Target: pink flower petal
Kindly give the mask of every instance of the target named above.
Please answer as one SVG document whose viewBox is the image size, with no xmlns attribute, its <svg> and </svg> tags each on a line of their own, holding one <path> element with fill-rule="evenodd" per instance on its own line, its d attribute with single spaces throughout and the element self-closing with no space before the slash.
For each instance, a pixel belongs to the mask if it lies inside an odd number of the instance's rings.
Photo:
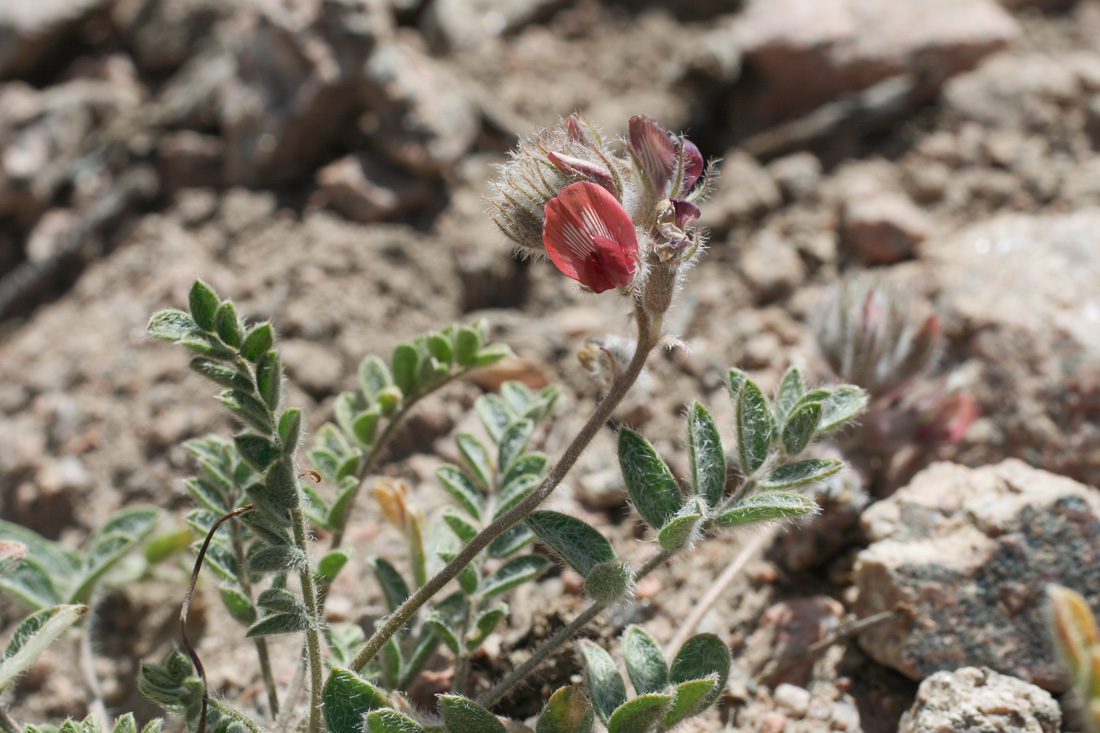
<svg viewBox="0 0 1100 733">
<path fill-rule="evenodd" d="M 564 274 L 599 293 L 614 287 L 623 287 L 631 282 L 637 267 L 638 246 L 636 233 L 629 216 L 616 199 L 598 184 L 583 181 L 566 186 L 546 205 L 543 241 L 551 260 Z"/>
<path fill-rule="evenodd" d="M 665 189 L 675 173 L 677 164 L 677 154 L 676 145 L 667 129 L 653 118 L 646 115 L 636 115 L 629 120 L 629 138 L 645 177 L 649 180 L 658 196 L 663 197 L 667 194 Z"/>
</svg>

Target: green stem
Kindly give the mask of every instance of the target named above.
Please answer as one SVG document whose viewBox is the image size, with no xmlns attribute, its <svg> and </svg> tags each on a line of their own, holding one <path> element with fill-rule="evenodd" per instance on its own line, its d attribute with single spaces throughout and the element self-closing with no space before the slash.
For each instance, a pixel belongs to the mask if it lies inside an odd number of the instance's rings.
<svg viewBox="0 0 1100 733">
<path fill-rule="evenodd" d="M 478 702 L 485 707 L 490 707 L 504 698 L 513 687 L 520 682 L 560 647 L 598 616 L 604 607 L 593 603 L 568 624 L 560 629 L 532 653 L 530 657 L 479 698 Z M 643 578 L 674 555 L 678 551 L 662 550 L 643 565 L 636 573 L 636 579 Z"/>
<path fill-rule="evenodd" d="M 343 519 L 340 526 L 333 529 L 330 549 L 335 549 L 341 546 L 348 522 L 358 493 L 362 488 L 366 479 L 371 476 L 396 433 L 398 427 L 414 406 L 424 398 L 465 374 L 463 370 L 431 388 L 412 397 L 389 422 L 376 442 L 366 461 L 357 473 L 359 484 L 354 490 L 348 504 L 349 508 Z"/>
<path fill-rule="evenodd" d="M 311 621 L 310 626 L 306 631 L 306 643 L 310 677 L 310 688 L 309 733 L 319 733 L 323 732 L 321 700 L 323 677 L 320 634 L 321 621 L 316 587 L 311 568 L 308 564 L 299 571 L 299 575 L 303 597 Z M 308 557 L 309 551 L 304 514 L 300 506 L 292 511 L 294 537 L 296 546 Z"/>
<path fill-rule="evenodd" d="M 630 364 L 613 382 L 606 396 L 598 404 L 588 420 L 537 489 L 475 536 L 459 553 L 456 557 L 398 608 L 371 637 L 352 663 L 350 667 L 358 673 L 376 656 L 386 642 L 431 598 L 435 595 L 495 539 L 533 512 L 557 487 L 572 468 L 583 451 L 607 421 L 634 383 L 644 367 L 647 358 L 659 339 L 659 326 L 639 306 L 635 311 L 638 324 L 638 342 Z"/>
</svg>

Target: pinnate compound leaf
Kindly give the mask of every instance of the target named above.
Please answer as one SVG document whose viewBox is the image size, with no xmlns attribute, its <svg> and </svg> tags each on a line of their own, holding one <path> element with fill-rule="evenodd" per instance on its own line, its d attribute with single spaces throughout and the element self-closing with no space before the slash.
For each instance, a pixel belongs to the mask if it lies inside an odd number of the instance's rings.
<svg viewBox="0 0 1100 733">
<path fill-rule="evenodd" d="M 595 711 L 579 685 L 570 685 L 559 689 L 552 694 L 539 716 L 536 726 L 536 733 L 593 733 L 595 722 Z"/>
<path fill-rule="evenodd" d="M 545 557 L 538 555 L 524 555 L 511 559 L 488 576 L 482 584 L 482 596 L 488 598 L 507 591 L 525 582 L 535 579 L 549 567 L 550 561 Z"/>
<path fill-rule="evenodd" d="M 526 518 L 526 524 L 534 533 L 582 576 L 586 577 L 596 565 L 617 559 L 610 542 L 598 530 L 579 519 L 559 512 L 542 510 L 534 512 Z"/>
<path fill-rule="evenodd" d="M 364 716 L 369 712 L 389 707 L 389 702 L 384 692 L 357 675 L 351 670 L 334 666 L 322 691 L 322 702 L 324 719 L 328 733 L 362 733 Z"/>
<path fill-rule="evenodd" d="M 309 615 L 304 613 L 274 613 L 269 616 L 265 616 L 251 626 L 245 636 L 251 637 L 262 636 L 272 636 L 276 634 L 292 634 L 302 631 L 306 631 L 309 626 Z"/>
<path fill-rule="evenodd" d="M 866 392 L 858 387 L 850 385 L 841 385 L 833 390 L 827 399 L 823 400 L 823 411 L 818 429 L 819 434 L 826 433 L 844 425 L 856 417 L 866 407 L 868 399 Z"/>
<path fill-rule="evenodd" d="M 349 550 L 337 548 L 324 554 L 318 562 L 317 569 L 320 576 L 330 583 L 333 581 L 346 564 L 350 556 Z"/>
<path fill-rule="evenodd" d="M 189 306 L 191 317 L 200 328 L 207 331 L 214 331 L 216 326 L 215 319 L 215 313 L 222 302 L 212 287 L 203 281 L 197 279 L 193 284 L 189 292 Z"/>
<path fill-rule="evenodd" d="M 246 595 L 235 589 L 227 587 L 221 587 L 220 594 L 224 605 L 232 618 L 245 626 L 249 626 L 255 622 L 258 616 L 256 609 Z"/>
<path fill-rule="evenodd" d="M 633 698 L 614 711 L 607 723 L 608 733 L 649 733 L 662 718 L 672 701 L 672 696 L 665 694 L 646 694 Z"/>
<path fill-rule="evenodd" d="M 713 691 L 700 702 L 700 710 L 712 704 L 717 698 L 721 690 L 725 688 L 731 664 L 730 650 L 715 634 L 698 634 L 688 639 L 677 653 L 670 667 L 669 677 L 672 684 L 677 685 L 692 681 L 704 679 L 716 675 Z"/>
<path fill-rule="evenodd" d="M 669 550 L 677 550 L 685 546 L 693 536 L 697 525 L 702 516 L 701 510 L 688 514 L 680 514 L 658 531 L 657 539 L 662 548 Z"/>
<path fill-rule="evenodd" d="M 651 527 L 658 529 L 665 526 L 681 509 L 683 502 L 678 486 L 668 467 L 650 443 L 639 434 L 624 427 L 619 433 L 618 453 L 622 474 L 630 496 L 638 512 Z"/>
<path fill-rule="evenodd" d="M 472 524 L 463 517 L 453 508 L 447 507 L 442 511 L 441 518 L 455 534 L 463 546 L 476 536 L 479 530 L 476 525 Z"/>
<path fill-rule="evenodd" d="M 534 540 L 535 536 L 525 524 L 517 524 L 504 532 L 491 543 L 487 549 L 490 557 L 497 558 L 506 557 L 518 551 Z"/>
<path fill-rule="evenodd" d="M 286 454 L 292 455 L 296 450 L 301 437 L 301 411 L 297 408 L 289 408 L 282 412 L 279 419 L 278 432 L 280 441 Z"/>
<path fill-rule="evenodd" d="M 642 695 L 663 690 L 669 685 L 668 668 L 659 645 L 641 626 L 630 625 L 623 636 L 622 650 L 627 672 L 637 694 Z"/>
<path fill-rule="evenodd" d="M 0 660 L 0 690 L 4 689 L 14 679 L 31 666 L 52 643 L 88 611 L 88 607 L 84 605 L 56 605 L 38 611 L 25 618 L 16 628 Z"/>
<path fill-rule="evenodd" d="M 263 591 L 257 599 L 257 605 L 266 610 L 277 612 L 307 614 L 306 608 L 303 601 L 291 592 L 283 588 L 270 588 Z"/>
<path fill-rule="evenodd" d="M 12 570 L 0 577 L 0 588 L 14 595 L 34 610 L 60 604 L 62 600 L 49 571 L 34 557 L 26 557 Z"/>
<path fill-rule="evenodd" d="M 765 490 L 771 490 L 803 486 L 819 481 L 840 471 L 844 465 L 842 461 L 831 459 L 814 458 L 783 464 L 769 471 L 760 481 L 760 487 Z"/>
<path fill-rule="evenodd" d="M 455 361 L 460 365 L 464 367 L 472 366 L 477 358 L 478 352 L 481 347 L 481 338 L 475 329 L 465 327 L 461 327 L 455 335 Z"/>
<path fill-rule="evenodd" d="M 499 444 L 497 468 L 502 473 L 506 473 L 521 455 L 527 446 L 532 436 L 534 428 L 534 422 L 525 419 L 513 423 L 505 430 L 500 439 Z"/>
<path fill-rule="evenodd" d="M 805 390 L 801 373 L 797 368 L 792 366 L 784 373 L 777 390 L 775 403 L 778 422 L 782 423 L 792 408 L 802 396 Z"/>
<path fill-rule="evenodd" d="M 488 488 L 492 486 L 493 469 L 488 450 L 480 440 L 470 433 L 459 433 L 456 437 L 456 443 L 464 465 L 483 487 Z"/>
<path fill-rule="evenodd" d="M 394 383 L 401 391 L 403 395 L 407 397 L 413 394 L 416 390 L 420 364 L 420 351 L 411 343 L 401 343 L 396 346 L 391 357 L 391 367 Z"/>
<path fill-rule="evenodd" d="M 236 389 L 224 391 L 217 396 L 218 400 L 236 417 L 245 425 L 253 428 L 262 434 L 272 434 L 274 426 L 273 418 L 269 409 L 258 399 L 249 393 Z"/>
<path fill-rule="evenodd" d="M 373 402 L 381 391 L 393 385 L 393 379 L 389 369 L 383 360 L 376 356 L 368 356 L 360 362 L 358 373 L 360 390 L 367 400 Z"/>
<path fill-rule="evenodd" d="M 734 412 L 737 412 L 740 400 L 741 388 L 748 379 L 748 375 L 743 371 L 735 368 L 731 368 L 728 373 L 726 382 L 728 391 L 734 408 Z"/>
<path fill-rule="evenodd" d="M 382 588 L 390 611 L 394 611 L 404 603 L 410 595 L 409 589 L 404 579 L 393 565 L 383 558 L 375 557 L 367 561 Z"/>
<path fill-rule="evenodd" d="M 662 728 L 668 729 L 688 718 L 700 713 L 712 704 L 714 700 L 713 696 L 716 691 L 718 676 L 716 672 L 709 677 L 680 683 L 673 690 L 673 701 L 666 713 L 662 723 Z"/>
<path fill-rule="evenodd" d="M 787 455 L 792 456 L 798 455 L 810 442 L 816 433 L 823 411 L 822 403 L 816 402 L 809 402 L 802 405 L 790 413 L 783 427 L 781 437 L 784 449 Z"/>
<path fill-rule="evenodd" d="M 739 504 L 723 513 L 716 520 L 718 525 L 724 527 L 738 526 L 762 521 L 777 520 L 792 520 L 816 513 L 818 507 L 813 499 L 799 494 L 773 491 L 752 495 L 742 500 Z"/>
<path fill-rule="evenodd" d="M 240 346 L 244 336 L 243 330 L 233 302 L 225 301 L 220 305 L 215 313 L 215 330 L 220 339 L 228 345 L 235 348 Z"/>
<path fill-rule="evenodd" d="M 226 346 L 216 337 L 200 329 L 195 329 L 185 334 L 179 339 L 178 343 L 194 353 L 214 359 L 221 359 L 225 360 L 233 358 L 233 350 Z"/>
<path fill-rule="evenodd" d="M 265 322 L 253 327 L 245 337 L 240 347 L 240 352 L 243 357 L 254 363 L 270 350 L 274 344 L 274 331 L 270 323 Z"/>
<path fill-rule="evenodd" d="M 480 492 L 470 479 L 456 466 L 449 464 L 445 464 L 436 469 L 436 476 L 440 481 L 443 487 L 459 505 L 463 509 L 475 519 L 480 521 L 483 504 Z"/>
<path fill-rule="evenodd" d="M 118 718 L 112 729 L 112 733 L 139 733 L 134 715 L 131 713 L 126 713 Z M 100 733 L 98 727 L 95 733 Z"/>
<path fill-rule="evenodd" d="M 197 329 L 198 326 L 190 315 L 184 311 L 176 309 L 169 309 L 156 312 L 151 317 L 146 328 L 150 335 L 162 339 L 172 341 L 179 341 L 186 334 Z"/>
<path fill-rule="evenodd" d="M 151 720 L 141 729 L 141 733 L 162 733 L 164 722 L 164 720 L 160 718 Z"/>
<path fill-rule="evenodd" d="M 294 546 L 259 546 L 254 544 L 247 556 L 249 570 L 256 573 L 267 574 L 294 570 L 302 566 L 305 561 L 305 556 L 300 549 Z"/>
<path fill-rule="evenodd" d="M 278 459 L 281 453 L 277 446 L 264 436 L 249 433 L 245 433 L 234 437 L 234 443 L 241 456 L 252 468 L 261 473 L 266 471 L 274 461 Z"/>
<path fill-rule="evenodd" d="M 696 402 L 690 407 L 688 419 L 688 439 L 694 491 L 696 495 L 703 498 L 709 506 L 717 506 L 724 494 L 726 481 L 726 461 L 718 429 L 711 415 L 700 403 Z"/>
<path fill-rule="evenodd" d="M 537 488 L 542 481 L 538 476 L 531 474 L 526 474 L 517 477 L 505 485 L 501 491 L 493 513 L 494 520 L 505 514 L 517 504 L 521 502 Z"/>
<path fill-rule="evenodd" d="M 408 716 L 395 710 L 388 709 L 369 712 L 365 719 L 364 733 L 425 733 L 425 728 Z"/>
<path fill-rule="evenodd" d="M 583 640 L 579 644 L 579 649 L 585 669 L 588 689 L 597 714 L 606 725 L 614 711 L 627 701 L 625 684 L 609 654 L 601 647 L 591 641 Z"/>
<path fill-rule="evenodd" d="M 252 386 L 251 378 L 247 375 L 242 373 L 235 368 L 222 362 L 203 357 L 195 357 L 190 361 L 189 365 L 192 370 L 220 386 L 232 389 L 251 390 Z"/>
<path fill-rule="evenodd" d="M 527 453 L 517 458 L 505 474 L 501 484 L 507 486 L 518 477 L 525 474 L 529 474 L 537 476 L 541 479 L 545 474 L 548 463 L 548 459 L 546 455 L 541 453 Z"/>
<path fill-rule="evenodd" d="M 755 382 L 747 379 L 742 386 L 738 401 L 737 424 L 738 449 L 741 470 L 745 476 L 750 475 L 760 468 L 767 458 L 772 439 L 773 421 L 767 399 Z"/>
<path fill-rule="evenodd" d="M 467 650 L 474 650 L 484 642 L 496 627 L 507 615 L 509 606 L 505 603 L 501 603 L 482 613 L 476 620 L 474 631 L 466 637 L 466 646 Z"/>
<path fill-rule="evenodd" d="M 472 700 L 458 695 L 439 695 L 439 702 L 440 713 L 444 721 L 448 733 L 507 733 L 506 728 L 492 713 Z"/>
<path fill-rule="evenodd" d="M 475 402 L 475 410 L 492 441 L 499 444 L 502 436 L 514 419 L 503 399 L 497 395 L 485 395 L 478 398 Z"/>
<path fill-rule="evenodd" d="M 512 350 L 507 345 L 499 343 L 494 343 L 478 350 L 471 366 L 479 368 L 490 365 L 502 359 L 513 355 Z"/>
<path fill-rule="evenodd" d="M 282 393 L 282 383 L 283 371 L 282 362 L 278 352 L 272 350 L 264 353 L 256 364 L 256 381 L 258 394 L 269 409 L 275 411 L 278 407 Z"/>
</svg>

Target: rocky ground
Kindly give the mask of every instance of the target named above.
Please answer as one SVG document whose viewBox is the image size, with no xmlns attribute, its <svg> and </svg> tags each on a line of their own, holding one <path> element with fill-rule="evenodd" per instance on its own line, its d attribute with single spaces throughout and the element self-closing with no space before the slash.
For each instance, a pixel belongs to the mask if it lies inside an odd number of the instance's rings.
<svg viewBox="0 0 1100 733">
<path fill-rule="evenodd" d="M 1100 298 L 1100 1 L 665 0 L 20 0 L 0 4 L 0 505 L 2 516 L 74 545 L 118 507 L 142 501 L 172 509 L 172 527 L 190 503 L 181 480 L 195 470 L 181 442 L 231 425 L 177 351 L 142 334 L 151 311 L 184 304 L 191 280 L 202 276 L 253 318 L 274 320 L 282 338 L 291 399 L 319 427 L 362 358 L 435 326 L 485 316 L 518 359 L 427 401 L 397 445 L 390 473 L 410 479 L 428 506 L 442 501 L 433 476 L 478 393 L 505 378 L 564 385 L 567 406 L 544 442 L 553 455 L 592 404 L 597 391 L 573 356 L 589 337 L 629 331 L 625 302 L 582 294 L 547 263 L 515 261 L 482 210 L 486 182 L 517 136 L 578 110 L 616 135 L 633 113 L 651 114 L 724 161 L 718 191 L 703 209 L 712 244 L 669 320 L 692 350 L 660 356 L 617 419 L 644 432 L 683 476 L 682 410 L 695 398 L 710 405 L 733 444 L 724 373 L 737 364 L 770 390 L 792 362 L 817 381 L 833 378 L 810 325 L 839 277 L 872 268 L 940 319 L 945 346 L 936 371 L 982 412 L 949 438 L 917 445 L 854 438 L 841 448 L 854 467 L 824 498 L 825 515 L 764 545 L 699 625 L 729 641 L 738 665 L 719 704 L 694 730 L 787 731 L 1080 730 L 1047 641 L 1043 585 L 1060 581 L 1100 603 Z M 135 691 L 137 664 L 169 650 L 186 577 L 180 560 L 148 568 L 144 582 L 106 590 L 95 603 L 93 663 L 108 710 L 157 714 Z M 639 620 L 663 643 L 753 533 L 717 540 L 647 581 L 635 601 L 591 632 L 608 640 Z M 625 557 L 645 557 L 615 466 L 613 432 L 603 433 L 552 501 L 604 528 Z M 583 607 L 576 580 L 557 572 L 512 604 L 510 626 L 475 672 L 483 681 L 509 667 L 529 644 Z M 251 650 L 225 618 L 212 586 L 202 589 L 194 617 L 213 686 L 246 706 L 261 703 Z M 74 667 L 74 643 L 60 642 L 7 698 L 17 719 L 50 722 L 85 714 L 90 694 Z M 365 501 L 349 538 L 357 552 L 328 604 L 332 619 L 369 623 L 381 606 L 362 562 L 394 539 Z M 549 692 L 578 673 L 568 652 L 546 667 L 537 682 L 497 710 L 522 720 Z M 860 618 L 901 607 L 908 610 L 782 670 L 773 665 Z M 289 684 L 297 649 L 278 650 L 275 676 Z M 10 599 L 0 605 L 3 629 L 24 613 Z"/>
</svg>

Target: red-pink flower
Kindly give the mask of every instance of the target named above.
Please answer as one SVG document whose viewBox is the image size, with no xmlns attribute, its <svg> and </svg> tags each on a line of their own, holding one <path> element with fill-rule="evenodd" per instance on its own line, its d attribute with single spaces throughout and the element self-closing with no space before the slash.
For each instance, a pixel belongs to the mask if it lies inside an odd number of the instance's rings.
<svg viewBox="0 0 1100 733">
<path fill-rule="evenodd" d="M 637 235 L 628 214 L 612 194 L 596 183 L 582 181 L 565 186 L 546 204 L 543 231 L 543 242 L 552 261 L 566 275 L 598 293 L 630 284 L 638 265 L 638 250 Z"/>
</svg>

